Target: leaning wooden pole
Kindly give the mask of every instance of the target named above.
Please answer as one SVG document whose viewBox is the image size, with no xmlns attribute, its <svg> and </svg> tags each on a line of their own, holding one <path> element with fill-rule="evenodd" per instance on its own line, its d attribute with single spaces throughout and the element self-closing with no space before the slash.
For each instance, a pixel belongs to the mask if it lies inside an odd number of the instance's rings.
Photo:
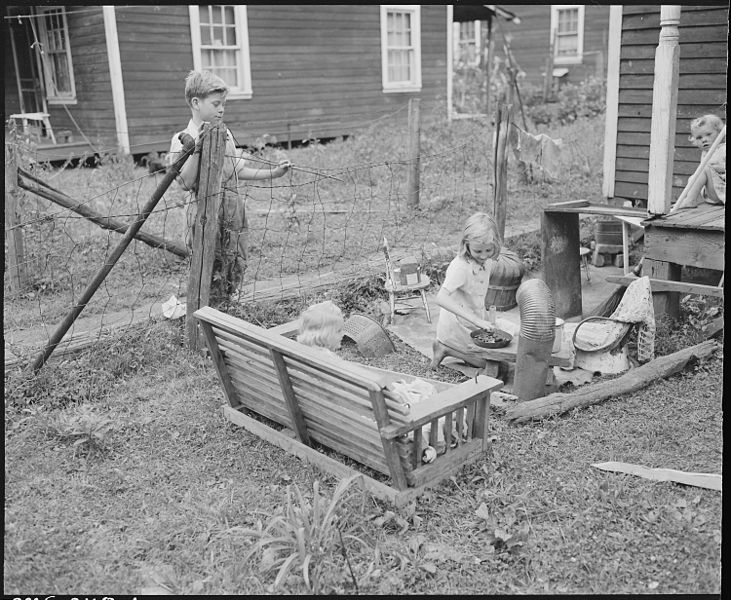
<svg viewBox="0 0 731 600">
<path fill-rule="evenodd" d="M 108 217 L 98 213 L 84 204 L 74 201 L 72 198 L 19 167 L 18 172 L 21 177 L 17 182 L 20 187 L 63 207 L 73 211 L 104 229 L 111 230 L 124 235 L 127 231 L 128 225 L 112 217 Z M 161 248 L 186 259 L 188 254 L 184 246 L 150 233 L 140 231 L 135 234 L 135 238 L 154 248 Z"/>
<path fill-rule="evenodd" d="M 507 150 L 509 129 L 511 121 L 511 113 L 512 105 L 498 105 L 496 124 L 496 129 L 494 157 L 494 191 L 493 214 L 497 224 L 501 239 L 504 239 L 506 223 L 507 207 L 507 183 L 508 155 Z"/>
<path fill-rule="evenodd" d="M 193 233 L 193 245 L 186 300 L 186 329 L 189 350 L 197 350 L 200 346 L 199 326 L 194 314 L 200 307 L 208 305 L 210 296 L 216 240 L 219 231 L 218 216 L 221 199 L 221 177 L 225 150 L 227 130 L 223 122 L 200 132 L 204 135 L 201 151 L 197 192 L 197 211 Z"/>
<path fill-rule="evenodd" d="M 33 363 L 32 368 L 35 373 L 43 366 L 78 316 L 82 311 L 135 236 L 177 175 L 185 162 L 194 149 L 196 142 L 188 135 L 183 141 L 184 146 L 182 156 L 173 164 L 141 211 L 133 221 L 117 246 L 81 296 L 76 304 L 54 332 L 45 348 Z"/>
</svg>

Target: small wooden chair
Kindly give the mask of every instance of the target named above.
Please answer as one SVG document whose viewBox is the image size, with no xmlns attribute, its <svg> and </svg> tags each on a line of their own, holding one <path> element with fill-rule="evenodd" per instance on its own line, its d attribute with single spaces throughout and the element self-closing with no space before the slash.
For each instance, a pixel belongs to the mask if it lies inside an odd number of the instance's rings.
<svg viewBox="0 0 731 600">
<path fill-rule="evenodd" d="M 28 134 L 28 121 L 35 121 L 42 122 L 46 130 L 46 135 L 49 137 L 53 144 L 56 144 L 56 139 L 50 123 L 50 116 L 48 113 L 40 112 L 34 113 L 23 113 L 13 114 L 8 117 L 11 119 L 21 121 L 22 127 L 24 134 Z"/>
</svg>

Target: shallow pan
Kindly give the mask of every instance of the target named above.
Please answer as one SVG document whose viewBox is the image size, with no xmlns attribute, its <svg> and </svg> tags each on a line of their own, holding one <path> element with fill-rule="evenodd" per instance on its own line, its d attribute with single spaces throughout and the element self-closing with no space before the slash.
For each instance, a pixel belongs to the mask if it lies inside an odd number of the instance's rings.
<svg viewBox="0 0 731 600">
<path fill-rule="evenodd" d="M 478 329 L 471 332 L 471 337 L 477 346 L 490 349 L 502 348 L 509 345 L 513 338 L 510 334 L 500 329 L 495 328 L 493 331 L 487 331 L 482 329 Z"/>
</svg>

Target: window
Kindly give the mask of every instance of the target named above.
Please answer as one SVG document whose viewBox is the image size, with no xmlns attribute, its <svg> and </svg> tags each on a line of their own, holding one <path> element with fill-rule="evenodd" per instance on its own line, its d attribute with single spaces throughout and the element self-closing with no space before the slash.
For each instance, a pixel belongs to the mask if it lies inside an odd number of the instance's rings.
<svg viewBox="0 0 731 600">
<path fill-rule="evenodd" d="M 480 60 L 481 36 L 481 21 L 469 21 L 467 22 L 458 22 L 453 24 L 454 30 L 454 39 L 456 43 L 454 51 L 455 61 L 475 66 L 479 64 Z"/>
<path fill-rule="evenodd" d="M 583 49 L 584 5 L 551 5 L 551 31 L 555 40 L 554 57 L 554 64 L 580 64 L 582 61 Z"/>
<path fill-rule="evenodd" d="M 47 99 L 50 104 L 71 103 L 76 103 L 76 95 L 73 68 L 66 15 L 64 7 L 56 7 L 50 8 L 38 7 L 39 20 L 39 32 L 41 48 L 41 55 Z"/>
<path fill-rule="evenodd" d="M 193 49 L 193 62 L 195 70 L 209 70 L 223 79 L 230 87 L 228 99 L 251 98 L 252 92 L 250 67 L 246 5 L 230 5 L 198 6 L 190 6 L 191 37 Z"/>
<path fill-rule="evenodd" d="M 420 91 L 421 87 L 420 19 L 420 5 L 405 5 L 401 6 L 387 5 L 381 5 L 381 23 L 382 79 L 384 92 Z"/>
</svg>

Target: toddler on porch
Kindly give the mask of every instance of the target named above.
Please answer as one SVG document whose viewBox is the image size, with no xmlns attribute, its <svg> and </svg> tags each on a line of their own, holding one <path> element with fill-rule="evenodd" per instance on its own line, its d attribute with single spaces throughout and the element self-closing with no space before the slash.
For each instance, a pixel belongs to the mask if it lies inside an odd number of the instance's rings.
<svg viewBox="0 0 731 600">
<path fill-rule="evenodd" d="M 698 178 L 697 184 L 701 186 L 699 192 L 690 191 L 687 196 L 676 203 L 671 212 L 684 208 L 689 208 L 697 206 L 705 202 L 710 204 L 725 205 L 726 175 L 726 151 L 724 138 L 717 146 L 710 160 L 702 171 L 699 167 L 694 176 Z M 724 129 L 724 125 L 721 119 L 713 114 L 708 114 L 694 120 L 690 125 L 691 133 L 688 139 L 696 146 L 702 150 L 701 163 L 705 159 L 710 148 Z"/>
</svg>

